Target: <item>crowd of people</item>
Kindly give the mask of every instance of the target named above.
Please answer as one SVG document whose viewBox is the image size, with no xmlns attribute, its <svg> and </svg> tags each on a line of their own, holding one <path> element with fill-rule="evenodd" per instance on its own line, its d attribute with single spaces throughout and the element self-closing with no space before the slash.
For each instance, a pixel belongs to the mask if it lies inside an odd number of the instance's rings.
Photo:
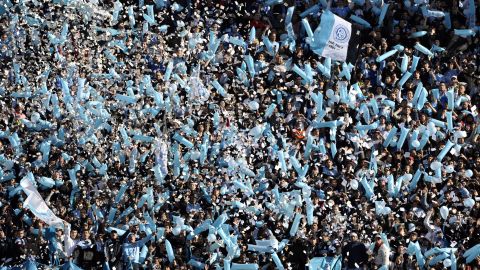
<svg viewBox="0 0 480 270">
<path fill-rule="evenodd" d="M 55 267 L 100 269 L 480 269 L 480 0 L 411 0 L 386 2 L 382 0 L 267 0 L 156 0 L 122 1 L 104 0 L 0 0 L 0 267 L 26 266 L 49 270 Z M 317 34 L 322 12 L 328 10 L 354 24 L 360 33 L 355 61 L 347 64 L 318 55 L 311 47 L 305 20 Z"/>
</svg>

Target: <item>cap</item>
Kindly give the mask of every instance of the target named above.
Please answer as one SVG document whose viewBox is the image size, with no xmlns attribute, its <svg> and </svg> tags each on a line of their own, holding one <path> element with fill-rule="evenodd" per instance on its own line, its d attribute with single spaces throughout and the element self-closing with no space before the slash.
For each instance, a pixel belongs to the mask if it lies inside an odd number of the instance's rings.
<svg viewBox="0 0 480 270">
<path fill-rule="evenodd" d="M 408 226 L 408 232 L 410 233 L 415 231 L 416 229 L 416 228 L 415 224 L 411 223 L 409 223 Z"/>
</svg>

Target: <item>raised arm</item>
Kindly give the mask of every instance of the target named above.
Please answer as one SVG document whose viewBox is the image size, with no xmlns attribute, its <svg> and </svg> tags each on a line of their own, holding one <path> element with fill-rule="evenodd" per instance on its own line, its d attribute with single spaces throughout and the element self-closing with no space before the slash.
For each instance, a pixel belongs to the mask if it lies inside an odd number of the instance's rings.
<svg viewBox="0 0 480 270">
<path fill-rule="evenodd" d="M 138 241 L 133 245 L 135 245 L 139 247 L 141 247 L 145 245 L 153 236 L 154 235 L 153 233 L 144 238 Z"/>
</svg>

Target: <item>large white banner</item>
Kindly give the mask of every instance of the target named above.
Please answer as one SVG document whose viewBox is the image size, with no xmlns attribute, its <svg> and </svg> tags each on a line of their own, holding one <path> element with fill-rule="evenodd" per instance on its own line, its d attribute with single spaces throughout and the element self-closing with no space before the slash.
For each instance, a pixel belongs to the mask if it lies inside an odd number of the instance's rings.
<svg viewBox="0 0 480 270">
<path fill-rule="evenodd" d="M 30 210 L 35 216 L 43 221 L 50 226 L 61 227 L 63 226 L 63 220 L 56 216 L 43 199 L 37 189 L 32 182 L 33 178 L 33 174 L 29 173 L 28 175 L 21 180 L 20 184 L 23 190 L 28 196 L 24 203 L 24 207 Z"/>
<path fill-rule="evenodd" d="M 349 44 L 352 32 L 352 28 L 351 23 L 330 12 L 332 11 L 327 10 L 322 15 L 319 31 L 315 31 L 314 39 L 315 41 L 312 47 L 313 51 L 318 54 L 325 57 L 329 57 L 333 60 L 346 61 L 347 57 Z"/>
</svg>

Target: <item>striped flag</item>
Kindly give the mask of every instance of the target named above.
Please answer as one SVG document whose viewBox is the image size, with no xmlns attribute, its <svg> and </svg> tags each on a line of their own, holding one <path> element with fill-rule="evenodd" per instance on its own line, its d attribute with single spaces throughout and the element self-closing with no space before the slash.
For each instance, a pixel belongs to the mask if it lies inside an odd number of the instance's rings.
<svg viewBox="0 0 480 270">
<path fill-rule="evenodd" d="M 312 50 L 317 54 L 324 57 L 329 57 L 334 60 L 354 63 L 356 58 L 360 39 L 360 31 L 353 25 L 349 22 L 332 13 L 331 11 L 327 10 L 321 15 L 321 22 L 318 29 L 314 34 L 314 41 L 312 45 Z"/>
</svg>

